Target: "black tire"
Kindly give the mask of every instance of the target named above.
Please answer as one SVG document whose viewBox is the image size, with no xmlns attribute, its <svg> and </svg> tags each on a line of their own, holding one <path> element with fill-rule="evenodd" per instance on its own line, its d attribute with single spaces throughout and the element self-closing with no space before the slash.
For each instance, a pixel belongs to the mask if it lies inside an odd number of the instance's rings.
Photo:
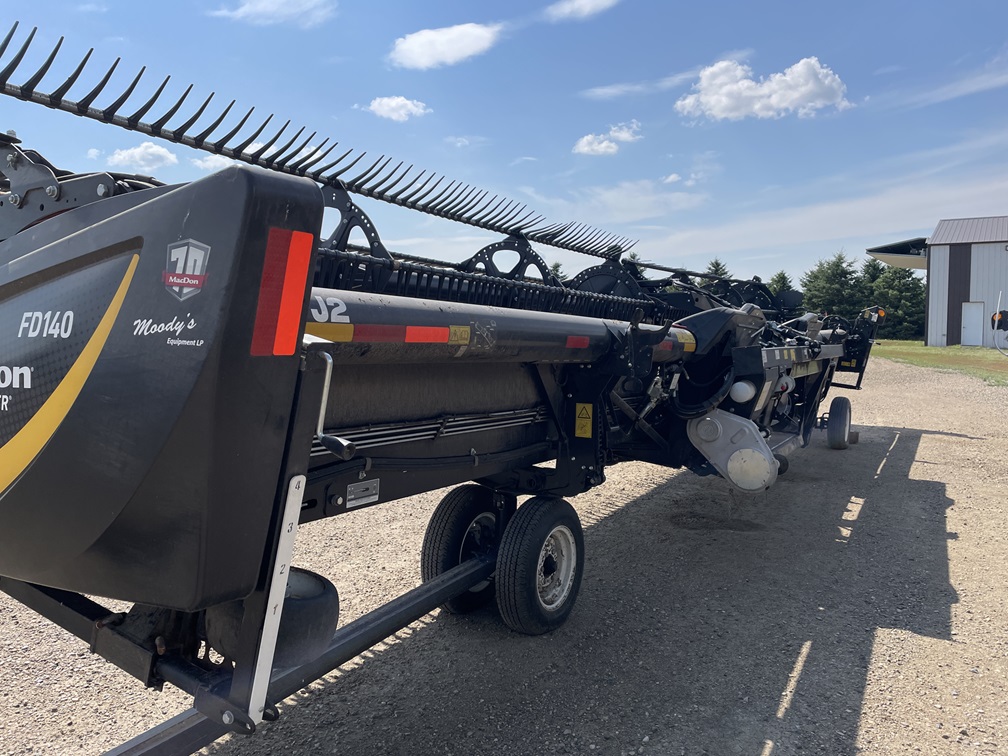
<svg viewBox="0 0 1008 756">
<path fill-rule="evenodd" d="M 579 518 L 569 503 L 559 498 L 535 497 L 520 506 L 504 532 L 498 555 L 496 570 L 497 604 L 504 622 L 515 631 L 531 635 L 539 635 L 556 629 L 566 621 L 575 604 L 583 575 L 584 563 L 584 538 Z"/>
<path fill-rule="evenodd" d="M 851 422 L 851 404 L 847 397 L 840 396 L 834 398 L 831 403 L 827 423 L 827 440 L 829 448 L 841 450 L 848 448 Z"/>
<path fill-rule="evenodd" d="M 317 658 L 327 649 L 336 630 L 339 617 L 339 599 L 336 587 L 325 577 L 301 568 L 290 567 L 272 668 L 279 669 L 295 667 Z M 237 601 L 208 608 L 205 614 L 206 638 L 212 647 L 224 656 L 232 660 L 236 658 L 239 632 L 244 612 L 244 601 Z"/>
<path fill-rule="evenodd" d="M 789 467 L 789 462 L 788 458 L 784 455 L 778 454 L 773 454 L 778 464 L 777 475 L 783 475 L 788 471 Z"/>
<path fill-rule="evenodd" d="M 499 515 L 490 489 L 477 485 L 465 485 L 454 489 L 445 496 L 434 511 L 425 534 L 421 551 L 421 576 L 425 582 L 475 556 L 492 554 L 497 549 L 497 519 Z M 495 594 L 495 588 L 492 579 L 482 582 L 465 593 L 446 602 L 442 607 L 450 613 L 463 614 L 471 612 L 492 602 Z"/>
</svg>

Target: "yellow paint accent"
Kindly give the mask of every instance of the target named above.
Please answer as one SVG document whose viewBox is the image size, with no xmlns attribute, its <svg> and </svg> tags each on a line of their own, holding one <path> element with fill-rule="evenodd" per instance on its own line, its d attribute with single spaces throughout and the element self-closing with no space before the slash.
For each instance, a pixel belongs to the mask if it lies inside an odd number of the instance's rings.
<svg viewBox="0 0 1008 756">
<path fill-rule="evenodd" d="M 449 341 L 447 342 L 451 345 L 467 345 L 470 343 L 471 335 L 471 326 L 450 326 Z"/>
<path fill-rule="evenodd" d="M 696 342 L 695 338 L 691 332 L 677 329 L 673 332 L 680 344 L 682 344 L 684 348 L 684 352 L 691 353 L 696 351 Z"/>
<path fill-rule="evenodd" d="M 593 432 L 593 405 L 590 403 L 576 403 L 575 433 L 575 437 L 582 438 L 592 438 Z"/>
<path fill-rule="evenodd" d="M 48 443 L 70 410 L 90 375 L 104 347 L 113 325 L 119 313 L 139 261 L 139 255 L 134 253 L 123 278 L 106 312 L 79 356 L 60 383 L 36 413 L 7 444 L 0 448 L 0 491 L 6 490 L 24 471 Z"/>
<path fill-rule="evenodd" d="M 306 333 L 334 342 L 350 342 L 353 340 L 354 328 L 353 324 L 335 323 L 324 323 L 308 322 L 306 325 Z"/>
</svg>

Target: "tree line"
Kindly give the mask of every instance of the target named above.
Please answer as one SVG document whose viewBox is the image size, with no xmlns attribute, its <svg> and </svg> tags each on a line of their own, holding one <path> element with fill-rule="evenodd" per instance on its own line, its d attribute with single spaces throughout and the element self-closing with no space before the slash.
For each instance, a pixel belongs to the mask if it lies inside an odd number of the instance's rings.
<svg viewBox="0 0 1008 756">
<path fill-rule="evenodd" d="M 804 293 L 803 306 L 807 311 L 840 316 L 852 321 L 864 309 L 878 305 L 886 311 L 886 319 L 880 330 L 880 336 L 891 339 L 906 340 L 923 339 L 925 334 L 925 309 L 926 289 L 924 281 L 911 270 L 889 266 L 872 257 L 865 259 L 858 270 L 855 262 L 841 251 L 828 258 L 820 260 L 800 277 L 800 291 Z M 776 295 L 783 291 L 797 290 L 787 271 L 779 270 L 765 284 Z M 732 278 L 729 267 L 717 257 L 713 257 L 703 272 L 725 278 Z M 566 278 L 559 263 L 554 263 L 550 270 L 562 280 Z M 632 251 L 627 259 L 633 262 L 641 261 Z"/>
</svg>

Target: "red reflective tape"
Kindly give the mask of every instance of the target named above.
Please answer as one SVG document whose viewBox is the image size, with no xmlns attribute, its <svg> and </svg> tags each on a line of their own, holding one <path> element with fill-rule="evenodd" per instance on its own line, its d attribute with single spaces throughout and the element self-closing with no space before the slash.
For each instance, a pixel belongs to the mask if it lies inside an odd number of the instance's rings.
<svg viewBox="0 0 1008 756">
<path fill-rule="evenodd" d="M 590 341 L 588 336 L 568 336 L 566 342 L 566 348 L 588 348 Z"/>
<path fill-rule="evenodd" d="M 295 353 L 302 320 L 301 315 L 314 237 L 309 233 L 271 227 L 268 236 L 250 352 L 251 356 L 289 356 Z"/>
<path fill-rule="evenodd" d="M 659 343 L 656 347 L 659 350 L 668 351 L 672 351 L 677 345 L 678 347 L 678 342 L 666 339 Z"/>
<path fill-rule="evenodd" d="M 371 342 L 371 343 L 382 342 L 403 343 L 406 339 L 406 326 L 400 325 L 354 324 L 353 342 Z"/>
<path fill-rule="evenodd" d="M 407 326 L 405 334 L 405 343 L 448 343 L 450 330 L 448 327 Z"/>
<path fill-rule="evenodd" d="M 297 349 L 298 338 L 303 320 L 302 313 L 309 267 L 315 239 L 312 234 L 295 230 L 291 235 L 274 343 L 274 355 L 293 355 Z"/>
</svg>

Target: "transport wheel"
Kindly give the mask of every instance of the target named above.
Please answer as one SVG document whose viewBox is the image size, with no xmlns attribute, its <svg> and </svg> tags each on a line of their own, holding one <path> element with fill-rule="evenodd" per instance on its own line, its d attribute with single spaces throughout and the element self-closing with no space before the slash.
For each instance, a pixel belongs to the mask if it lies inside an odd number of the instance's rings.
<svg viewBox="0 0 1008 756">
<path fill-rule="evenodd" d="M 273 663 L 273 668 L 291 668 L 315 659 L 327 649 L 336 630 L 339 617 L 339 599 L 336 587 L 325 577 L 301 568 L 290 567 Z M 236 659 L 239 635 L 244 609 L 244 601 L 237 601 L 208 608 L 205 614 L 206 635 L 210 646 L 231 660 Z"/>
<path fill-rule="evenodd" d="M 777 475 L 783 475 L 788 471 L 789 467 L 789 461 L 787 456 L 779 454 L 774 454 L 774 457 L 778 464 L 778 468 Z"/>
<path fill-rule="evenodd" d="M 498 608 L 505 623 L 515 631 L 531 635 L 541 634 L 554 630 L 564 623 L 574 607 L 582 579 L 584 562 L 584 542 L 582 528 L 575 510 L 563 499 L 536 496 L 520 506 L 505 530 L 498 555 L 496 574 Z"/>
<path fill-rule="evenodd" d="M 421 574 L 424 581 L 430 580 L 469 559 L 481 555 L 491 555 L 497 547 L 497 523 L 498 511 L 494 503 L 492 491 L 484 486 L 471 484 L 455 488 L 444 497 L 435 510 L 427 527 L 421 550 Z M 444 604 L 443 608 L 451 613 L 460 614 L 471 612 L 492 602 L 495 592 L 493 580 L 486 580 Z"/>
<path fill-rule="evenodd" d="M 828 446 L 833 449 L 848 449 L 851 420 L 851 405 L 849 399 L 841 396 L 833 399 L 830 406 L 827 425 L 827 436 Z"/>
</svg>

